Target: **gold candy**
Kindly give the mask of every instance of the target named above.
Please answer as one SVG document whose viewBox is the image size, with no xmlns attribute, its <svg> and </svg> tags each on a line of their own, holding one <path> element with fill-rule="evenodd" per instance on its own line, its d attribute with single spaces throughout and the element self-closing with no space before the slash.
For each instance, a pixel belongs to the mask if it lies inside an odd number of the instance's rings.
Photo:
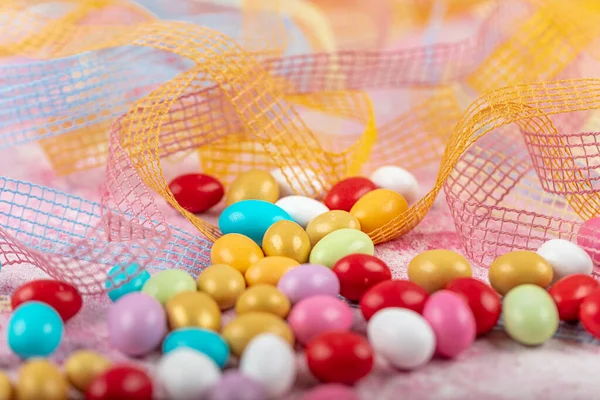
<svg viewBox="0 0 600 400">
<path fill-rule="evenodd" d="M 272 203 L 276 202 L 279 198 L 279 187 L 277 182 L 272 175 L 267 172 L 259 170 L 250 170 L 239 175 L 233 182 L 231 186 L 227 191 L 226 196 L 226 205 L 228 206 L 239 201 L 253 199 L 266 201 Z"/>
<path fill-rule="evenodd" d="M 70 384 L 80 391 L 85 392 L 89 384 L 99 375 L 105 371 L 111 366 L 111 362 L 99 354 L 92 351 L 84 350 L 80 350 L 71 354 L 64 366 L 66 376 Z"/>
<path fill-rule="evenodd" d="M 553 270 L 551 265 L 541 256 L 535 252 L 529 251 L 514 251 L 503 255 L 495 259 L 490 266 L 488 275 L 491 286 L 502 295 L 506 294 L 515 287 L 524 284 L 533 284 L 545 288 L 551 283 L 553 276 Z"/>
<path fill-rule="evenodd" d="M 424 251 L 412 259 L 408 265 L 408 276 L 409 280 L 421 286 L 430 293 L 440 290 L 445 288 L 448 283 L 457 278 L 472 276 L 472 271 L 468 260 L 461 255 L 453 251 L 440 249 Z"/>
<path fill-rule="evenodd" d="M 215 300 L 205 293 L 199 292 L 183 292 L 174 296 L 166 303 L 165 308 L 169 326 L 171 330 L 187 327 L 198 327 L 219 332 L 221 325 L 221 312 L 218 305 Z"/>
<path fill-rule="evenodd" d="M 287 257 L 275 256 L 270 256 L 262 259 L 247 270 L 245 276 L 246 282 L 248 286 L 259 284 L 267 284 L 276 286 L 280 278 L 289 270 L 299 265 L 299 263 L 295 260 Z"/>
<path fill-rule="evenodd" d="M 12 384 L 8 376 L 1 372 L 0 373 L 0 400 L 11 400 L 13 397 L 14 393 L 13 389 Z"/>
<path fill-rule="evenodd" d="M 300 225 L 292 221 L 282 220 L 271 225 L 265 233 L 263 238 L 262 245 L 265 256 L 281 256 L 293 259 L 300 263 L 307 263 L 310 254 L 311 246 L 309 236 Z"/>
<path fill-rule="evenodd" d="M 294 342 L 294 337 L 290 328 L 283 319 L 275 315 L 264 312 L 250 312 L 238 316 L 223 328 L 222 336 L 229 346 L 233 355 L 239 357 L 243 352 L 250 341 L 255 337 L 264 333 L 271 333 L 279 336 L 293 346 Z"/>
<path fill-rule="evenodd" d="M 219 264 L 210 266 L 200 273 L 197 279 L 197 285 L 199 290 L 211 296 L 216 302 L 221 310 L 229 309 L 234 306 L 238 296 L 246 289 L 246 283 L 243 275 L 237 269 L 225 264 Z"/>
<path fill-rule="evenodd" d="M 238 315 L 250 312 L 268 312 L 283 318 L 287 316 L 291 307 L 289 299 L 280 291 L 274 286 L 263 284 L 258 284 L 247 289 L 238 299 L 236 305 L 236 312 Z"/>
<path fill-rule="evenodd" d="M 306 231 L 309 237 L 312 246 L 316 245 L 323 237 L 334 231 L 347 228 L 360 230 L 361 228 L 360 224 L 357 218 L 348 212 L 341 210 L 332 210 L 319 215 L 310 221 L 306 228 Z"/>
<path fill-rule="evenodd" d="M 17 400 L 62 400 L 68 398 L 68 383 L 56 366 L 50 362 L 44 359 L 35 359 L 24 364 L 20 370 L 16 386 Z"/>
</svg>

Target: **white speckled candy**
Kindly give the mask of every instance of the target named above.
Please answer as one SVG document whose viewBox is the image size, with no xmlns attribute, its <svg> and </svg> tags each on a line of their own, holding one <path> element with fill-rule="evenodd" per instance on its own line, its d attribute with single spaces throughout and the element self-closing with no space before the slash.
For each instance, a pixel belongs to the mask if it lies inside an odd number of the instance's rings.
<svg viewBox="0 0 600 400">
<path fill-rule="evenodd" d="M 374 183 L 379 187 L 394 191 L 402 195 L 406 199 L 409 204 L 416 202 L 419 198 L 420 194 L 420 188 L 418 182 L 413 174 L 402 168 L 395 166 L 382 166 L 373 172 L 369 178 Z"/>
<path fill-rule="evenodd" d="M 593 268 L 593 262 L 589 254 L 581 247 L 569 241 L 561 239 L 553 239 L 544 243 L 536 252 L 541 256 L 552 266 L 553 272 L 553 282 L 554 282 L 566 276 L 576 274 L 584 274 L 591 275 Z"/>
<path fill-rule="evenodd" d="M 303 228 L 305 228 L 311 220 L 320 215 L 329 211 L 329 209 L 322 203 L 309 197 L 301 196 L 289 196 L 281 198 L 274 204 L 279 207 L 289 214 L 295 222 Z"/>
<path fill-rule="evenodd" d="M 317 174 L 312 170 L 303 168 L 297 167 L 285 167 L 281 169 L 274 169 L 270 171 L 270 173 L 278 183 L 280 191 L 280 197 L 290 196 L 300 192 L 303 187 L 309 190 L 308 195 L 313 197 L 320 193 L 324 190 L 317 178 Z M 294 174 L 290 176 L 291 186 L 288 182 L 282 170 L 289 174 Z"/>
</svg>

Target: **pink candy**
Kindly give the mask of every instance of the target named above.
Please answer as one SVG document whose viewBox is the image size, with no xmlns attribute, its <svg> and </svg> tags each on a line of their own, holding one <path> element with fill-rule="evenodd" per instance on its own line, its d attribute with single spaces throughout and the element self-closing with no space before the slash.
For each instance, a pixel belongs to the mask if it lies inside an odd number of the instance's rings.
<svg viewBox="0 0 600 400">
<path fill-rule="evenodd" d="M 353 314 L 351 309 L 346 303 L 339 299 L 331 296 L 322 295 L 310 297 L 299 302 L 292 309 L 288 317 L 288 322 L 296 338 L 300 343 L 305 344 L 311 339 L 321 333 L 329 330 L 344 331 L 350 330 L 353 322 Z"/>
<path fill-rule="evenodd" d="M 354 393 L 353 389 L 344 385 L 338 384 L 324 384 L 326 385 L 321 385 L 306 393 L 302 398 L 302 400 L 359 400 L 359 397 Z"/>
</svg>

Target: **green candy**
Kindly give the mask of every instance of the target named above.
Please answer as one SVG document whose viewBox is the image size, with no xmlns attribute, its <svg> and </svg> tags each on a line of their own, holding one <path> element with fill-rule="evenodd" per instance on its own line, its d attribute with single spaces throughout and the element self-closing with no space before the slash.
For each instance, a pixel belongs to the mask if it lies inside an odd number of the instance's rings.
<svg viewBox="0 0 600 400">
<path fill-rule="evenodd" d="M 539 345 L 545 342 L 552 337 L 558 328 L 559 322 L 558 310 L 551 296 L 542 288 L 536 285 L 530 284 L 523 284 L 509 291 L 504 298 L 503 305 L 503 316 L 505 325 L 505 329 L 510 336 L 516 341 L 526 345 Z"/>
<path fill-rule="evenodd" d="M 179 270 L 163 270 L 154 275 L 146 282 L 142 288 L 142 292 L 147 294 L 153 297 L 163 305 L 176 294 L 187 291 L 197 291 L 195 280 L 186 272 Z"/>
<path fill-rule="evenodd" d="M 326 266 L 332 268 L 336 262 L 347 255 L 356 253 L 374 255 L 374 244 L 368 235 L 363 232 L 356 229 L 345 228 L 334 231 L 325 236 L 314 246 L 310 254 L 309 262 L 312 264 L 317 264 Z"/>
</svg>

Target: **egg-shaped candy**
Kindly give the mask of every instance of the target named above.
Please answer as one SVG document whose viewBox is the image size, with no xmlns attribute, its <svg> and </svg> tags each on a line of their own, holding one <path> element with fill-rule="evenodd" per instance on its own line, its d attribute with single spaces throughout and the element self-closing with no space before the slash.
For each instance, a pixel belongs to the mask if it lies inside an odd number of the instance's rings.
<svg viewBox="0 0 600 400">
<path fill-rule="evenodd" d="M 301 193 L 311 197 L 315 197 L 323 191 L 323 186 L 319 180 L 318 175 L 311 169 L 295 166 L 272 169 L 270 173 L 277 182 L 279 186 L 280 196 L 283 197 Z"/>
<path fill-rule="evenodd" d="M 577 321 L 579 317 L 579 313 L 580 307 L 584 299 L 599 287 L 599 283 L 592 276 L 585 274 L 576 274 L 567 276 L 557 281 L 548 291 L 548 292 L 553 299 L 557 307 L 560 320 L 565 321 Z"/>
<path fill-rule="evenodd" d="M 393 191 L 386 189 L 377 189 L 367 193 L 356 202 L 349 213 L 357 218 L 361 226 L 362 231 L 368 233 L 380 228 L 405 213 L 408 209 L 408 203 L 401 195 Z"/>
<path fill-rule="evenodd" d="M 263 385 L 254 379 L 245 375 L 237 370 L 228 370 L 223 374 L 221 378 L 209 391 L 206 396 L 206 400 L 264 400 L 269 397 L 265 388 Z"/>
<path fill-rule="evenodd" d="M 284 319 L 289 313 L 291 305 L 289 299 L 280 291 L 275 286 L 263 284 L 259 284 L 251 287 L 242 294 L 238 299 L 236 303 L 236 311 L 237 315 L 249 312 L 267 312 L 272 313 Z"/>
<path fill-rule="evenodd" d="M 389 267 L 381 260 L 371 255 L 365 254 L 350 254 L 337 261 L 331 270 L 337 275 L 340 282 L 340 294 L 350 301 L 358 301 L 367 290 L 373 286 L 383 281 L 390 280 L 392 277 Z"/>
<path fill-rule="evenodd" d="M 357 394 L 355 393 L 353 388 L 340 384 L 322 384 L 324 385 L 319 385 L 305 393 L 301 399 L 302 400 L 333 400 L 331 399 L 340 400 L 360 400 Z"/>
<path fill-rule="evenodd" d="M 351 254 L 363 254 L 374 255 L 374 246 L 373 242 L 369 236 L 363 232 L 353 229 L 340 229 L 329 234 L 319 241 L 313 248 L 308 261 L 312 264 L 317 264 L 326 266 L 331 268 L 342 258 Z"/>
<path fill-rule="evenodd" d="M 291 258 L 300 263 L 305 263 L 309 257 L 311 249 L 310 239 L 304 229 L 295 222 L 282 220 L 275 223 L 267 230 L 263 238 L 262 248 L 266 256 L 281 256 Z"/>
<path fill-rule="evenodd" d="M 329 209 L 322 203 L 309 197 L 301 196 L 288 196 L 282 198 L 275 203 L 278 206 L 290 215 L 295 222 L 303 228 L 305 228 L 311 220 L 320 215 L 329 211 Z"/>
<path fill-rule="evenodd" d="M 229 347 L 223 338 L 215 332 L 210 330 L 199 328 L 183 328 L 172 331 L 167 335 L 162 344 L 162 352 L 166 354 L 183 347 L 195 350 L 204 354 L 213 360 L 220 368 L 224 367 L 229 357 Z"/>
<path fill-rule="evenodd" d="M 562 239 L 553 239 L 542 244 L 536 252 L 545 259 L 551 266 L 553 270 L 553 281 L 557 281 L 566 276 L 576 274 L 584 274 L 591 275 L 593 268 L 593 263 L 592 259 L 584 249 L 569 241 Z"/>
<path fill-rule="evenodd" d="M 174 296 L 166 303 L 165 308 L 169 329 L 176 329 L 188 327 L 198 327 L 216 331 L 220 330 L 221 324 L 221 312 L 219 307 L 215 300 L 205 293 L 199 292 L 181 292 Z"/>
<path fill-rule="evenodd" d="M 303 264 L 288 271 L 282 276 L 277 285 L 278 289 L 287 296 L 292 303 L 296 303 L 303 299 L 313 296 L 322 295 L 337 297 L 340 290 L 340 284 L 337 275 L 329 268 L 321 265 L 309 264 Z"/>
<path fill-rule="evenodd" d="M 38 301 L 46 304 L 53 308 L 60 315 L 64 322 L 66 322 L 78 313 L 81 308 L 83 303 L 82 298 L 77 289 L 73 286 L 67 283 L 48 279 L 40 279 L 31 281 L 18 287 L 11 296 L 11 303 L 13 311 L 22 304 L 29 301 Z"/>
<path fill-rule="evenodd" d="M 290 344 L 278 336 L 267 333 L 256 336 L 247 346 L 240 360 L 240 372 L 252 378 L 264 386 L 268 393 L 271 397 L 278 398 L 290 391 L 295 381 L 296 375 L 295 354 Z"/>
<path fill-rule="evenodd" d="M 234 306 L 238 296 L 246 289 L 246 284 L 244 276 L 236 269 L 228 265 L 222 264 L 216 264 L 204 269 L 199 275 L 197 279 L 197 285 L 199 290 L 211 296 L 222 310 L 228 309 Z"/>
<path fill-rule="evenodd" d="M 105 288 L 110 299 L 114 302 L 124 295 L 133 292 L 141 291 L 144 285 L 151 277 L 150 273 L 145 269 L 141 268 L 137 263 L 133 263 L 126 267 L 123 267 L 119 265 L 114 266 L 107 274 L 107 279 L 105 283 Z"/>
<path fill-rule="evenodd" d="M 34 357 L 46 357 L 55 352 L 62 340 L 64 328 L 63 321 L 60 316 L 53 308 L 46 304 L 38 301 L 29 301 L 22 304 L 14 310 L 8 322 L 7 333 L 7 339 L 8 345 L 13 352 L 21 358 L 26 359 Z"/>
<path fill-rule="evenodd" d="M 84 392 L 90 383 L 100 374 L 107 370 L 112 364 L 107 358 L 95 352 L 88 350 L 78 350 L 70 355 L 66 361 L 64 367 L 66 377 L 71 385 L 80 391 Z"/>
<path fill-rule="evenodd" d="M 14 391 L 13 386 L 8 376 L 4 373 L 0 372 L 0 399 L 5 400 L 10 400 L 14 398 Z"/>
<path fill-rule="evenodd" d="M 343 301 L 337 298 L 329 296 L 313 296 L 300 301 L 292 309 L 288 317 L 288 321 L 296 339 L 300 343 L 305 344 L 316 336 L 328 330 L 346 331 L 351 329 L 353 321 L 353 314 L 351 308 Z"/>
<path fill-rule="evenodd" d="M 329 191 L 324 200 L 326 206 L 332 210 L 341 210 L 349 212 L 354 204 L 363 196 L 370 191 L 377 189 L 377 185 L 367 178 L 363 177 L 349 177 L 338 182 Z"/>
<path fill-rule="evenodd" d="M 600 217 L 595 217 L 584 222 L 580 227 L 577 233 L 577 244 L 586 250 L 591 257 L 594 263 L 600 264 L 600 246 L 597 244 L 600 243 Z"/>
<path fill-rule="evenodd" d="M 219 228 L 223 234 L 238 233 L 246 236 L 253 240 L 258 246 L 262 246 L 263 237 L 268 228 L 276 222 L 282 220 L 293 220 L 291 216 L 281 208 L 271 203 L 260 200 L 243 200 L 227 207 L 221 214 L 218 221 Z"/>
<path fill-rule="evenodd" d="M 431 325 L 436 337 L 436 353 L 444 357 L 453 358 L 462 353 L 470 347 L 475 339 L 476 335 L 476 325 L 474 316 L 466 301 L 455 293 L 447 290 L 441 290 L 431 295 L 425 305 L 423 312 L 423 316 L 427 322 Z"/>
<path fill-rule="evenodd" d="M 545 289 L 551 283 L 553 276 L 553 271 L 551 266 L 543 257 L 536 253 L 531 251 L 514 251 L 505 254 L 495 259 L 489 267 L 488 277 L 491 285 L 496 291 L 502 295 L 506 295 L 510 290 L 520 285 L 527 284 L 535 284 Z"/>
<path fill-rule="evenodd" d="M 334 210 L 319 215 L 310 221 L 306 228 L 306 232 L 308 235 L 312 246 L 316 245 L 324 237 L 336 230 L 347 228 L 360 230 L 361 228 L 357 218 L 346 211 Z"/>
<path fill-rule="evenodd" d="M 248 286 L 260 284 L 266 284 L 276 286 L 281 277 L 287 272 L 300 264 L 297 261 L 287 257 L 275 256 L 267 257 L 260 260 L 246 271 L 245 278 Z"/>
<path fill-rule="evenodd" d="M 146 372 L 139 368 L 131 365 L 115 365 L 97 376 L 88 386 L 85 393 L 85 400 L 109 400 L 120 399 L 143 400 L 152 400 L 153 394 L 153 386 L 152 381 Z"/>
<path fill-rule="evenodd" d="M 436 338 L 434 332 L 426 320 L 419 314 L 411 310 L 399 308 L 388 308 L 377 312 L 370 320 L 367 329 L 369 341 L 373 347 L 375 353 L 379 354 L 393 366 L 405 370 L 409 370 L 424 366 L 432 357 L 436 348 Z"/>
<path fill-rule="evenodd" d="M 440 249 L 424 251 L 415 257 L 409 262 L 407 271 L 409 280 L 419 285 L 431 293 L 445 288 L 448 283 L 457 278 L 468 277 L 472 277 L 472 269 L 465 257 L 453 251 Z"/>
<path fill-rule="evenodd" d="M 164 305 L 172 297 L 179 293 L 187 291 L 196 291 L 196 282 L 189 274 L 181 270 L 170 269 L 160 271 L 150 278 L 144 285 L 142 289 L 142 292 L 156 299 L 160 304 Z"/>
<path fill-rule="evenodd" d="M 405 280 L 387 280 L 379 283 L 367 290 L 360 300 L 360 308 L 364 317 L 368 322 L 374 314 L 380 310 L 391 307 L 400 308 L 406 308 L 421 314 L 423 310 L 425 303 L 429 296 L 427 291 L 413 282 Z"/>
<path fill-rule="evenodd" d="M 258 170 L 251 170 L 242 173 L 236 177 L 227 191 L 226 196 L 226 205 L 228 206 L 237 202 L 250 199 L 266 201 L 272 203 L 276 202 L 279 198 L 279 185 L 273 176 L 266 171 Z"/>
<path fill-rule="evenodd" d="M 281 337 L 291 345 L 294 345 L 294 337 L 292 331 L 285 321 L 273 314 L 262 312 L 250 312 L 238 316 L 228 323 L 222 330 L 222 335 L 229 346 L 232 354 L 238 357 L 241 355 L 248 344 L 253 338 L 263 333 L 272 333 Z"/>
<path fill-rule="evenodd" d="M 600 288 L 597 288 L 585 297 L 585 298 L 581 304 L 579 311 L 579 319 L 581 323 L 586 330 L 588 332 L 596 338 L 600 338 Z"/>
<path fill-rule="evenodd" d="M 211 260 L 213 265 L 217 265 L 224 264 L 233 267 L 243 274 L 249 267 L 257 262 L 264 257 L 262 249 L 250 238 L 241 234 L 231 233 L 222 236 L 215 241 L 211 249 Z"/>
<path fill-rule="evenodd" d="M 167 393 L 169 399 L 176 400 L 201 399 L 219 380 L 221 376 L 221 372 L 218 366 L 208 357 L 204 354 L 189 348 L 178 348 L 163 356 L 159 362 L 156 375 L 158 380 L 162 385 Z"/>
<path fill-rule="evenodd" d="M 477 334 L 481 335 L 486 333 L 493 329 L 497 322 L 500 316 L 502 307 L 500 296 L 488 285 L 473 278 L 457 278 L 449 283 L 446 287 L 446 289 L 462 296 L 467 302 L 472 312 L 476 322 Z"/>
<path fill-rule="evenodd" d="M 15 387 L 18 400 L 64 400 L 68 399 L 69 389 L 68 384 L 57 366 L 45 359 L 36 359 L 27 362 L 19 369 L 19 373 Z"/>
<path fill-rule="evenodd" d="M 557 308 L 551 296 L 542 288 L 533 284 L 523 284 L 512 289 L 507 293 L 503 300 L 503 318 L 505 329 L 511 338 L 520 343 L 527 345 L 539 345 L 550 339 L 554 334 L 558 328 L 559 320 Z"/>
<path fill-rule="evenodd" d="M 379 187 L 391 190 L 396 192 L 403 196 L 409 204 L 417 201 L 419 197 L 420 187 L 418 182 L 414 175 L 405 169 L 395 166 L 381 166 L 370 175 L 370 180 Z"/>
<path fill-rule="evenodd" d="M 208 175 L 197 173 L 191 173 L 176 177 L 169 184 L 169 188 L 175 199 L 180 206 L 191 213 L 201 213 L 206 211 L 217 204 L 222 198 L 224 194 L 224 189 L 222 184 L 216 179 Z"/>
</svg>

